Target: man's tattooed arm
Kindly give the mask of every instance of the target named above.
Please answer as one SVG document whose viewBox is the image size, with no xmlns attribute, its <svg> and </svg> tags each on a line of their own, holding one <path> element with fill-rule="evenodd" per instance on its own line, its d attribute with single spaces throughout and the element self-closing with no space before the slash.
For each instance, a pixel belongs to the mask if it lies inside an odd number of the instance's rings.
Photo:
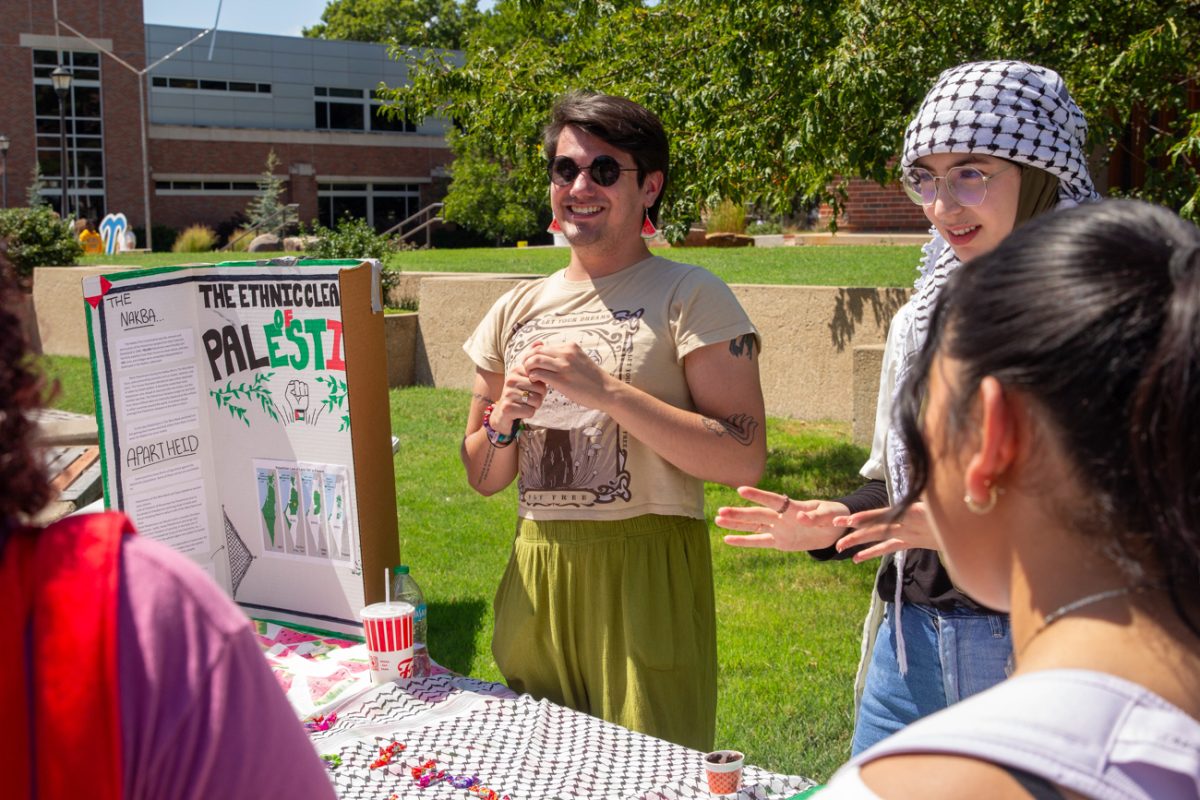
<svg viewBox="0 0 1200 800">
<path fill-rule="evenodd" d="M 722 436 L 727 433 L 736 441 L 744 446 L 750 445 L 754 440 L 756 431 L 759 425 L 758 421 L 753 416 L 746 414 L 735 414 L 722 421 L 706 417 L 703 418 L 703 423 L 706 428 L 718 436 Z"/>
<path fill-rule="evenodd" d="M 730 354 L 736 358 L 745 355 L 751 362 L 754 358 L 754 351 L 758 344 L 757 337 L 753 334 L 746 334 L 738 338 L 731 339 L 729 343 Z"/>
<path fill-rule="evenodd" d="M 481 485 L 485 482 L 489 473 L 493 458 L 496 451 L 496 448 L 489 446 L 486 451 L 480 473 L 478 481 Z"/>
</svg>

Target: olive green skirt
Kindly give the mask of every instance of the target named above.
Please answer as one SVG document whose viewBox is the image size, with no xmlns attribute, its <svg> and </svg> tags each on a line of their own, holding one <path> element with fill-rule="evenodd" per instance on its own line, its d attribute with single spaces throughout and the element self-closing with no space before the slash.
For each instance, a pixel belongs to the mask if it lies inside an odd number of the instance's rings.
<svg viewBox="0 0 1200 800">
<path fill-rule="evenodd" d="M 711 750 L 714 738 L 717 691 L 715 611 L 710 543 L 706 521 L 682 517 L 648 515 L 624 521 L 519 521 L 513 550 L 495 599 L 495 627 L 492 650 L 498 666 L 510 688 L 600 717 L 628 728 L 703 751 Z"/>
</svg>

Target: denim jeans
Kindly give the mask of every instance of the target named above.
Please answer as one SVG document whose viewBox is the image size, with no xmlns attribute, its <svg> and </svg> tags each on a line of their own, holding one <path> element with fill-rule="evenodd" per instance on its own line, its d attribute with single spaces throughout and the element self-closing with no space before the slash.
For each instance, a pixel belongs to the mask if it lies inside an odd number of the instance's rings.
<svg viewBox="0 0 1200 800">
<path fill-rule="evenodd" d="M 871 655 L 862 698 L 856 721 L 852 749 L 855 755 L 914 721 L 995 685 L 1005 678 L 1011 650 L 1011 636 L 1008 616 L 963 609 L 943 611 L 927 606 L 904 603 L 901 616 L 908 668 L 905 675 L 900 674 L 897 658 L 894 622 L 894 604 L 888 603 Z"/>
</svg>

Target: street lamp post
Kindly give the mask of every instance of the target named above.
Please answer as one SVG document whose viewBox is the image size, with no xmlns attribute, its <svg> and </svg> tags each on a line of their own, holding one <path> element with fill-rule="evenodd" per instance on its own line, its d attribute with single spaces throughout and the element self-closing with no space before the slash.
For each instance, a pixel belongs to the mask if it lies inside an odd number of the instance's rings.
<svg viewBox="0 0 1200 800">
<path fill-rule="evenodd" d="M 8 136 L 0 133 L 0 181 L 2 181 L 3 208 L 7 209 L 7 154 L 10 144 Z"/>
<path fill-rule="evenodd" d="M 68 173 L 67 134 L 65 120 L 65 101 L 71 87 L 72 77 L 72 72 L 59 64 L 52 72 L 50 77 L 59 102 L 60 131 L 61 141 L 61 177 L 62 195 L 61 218 L 65 220 L 68 216 Z"/>
</svg>

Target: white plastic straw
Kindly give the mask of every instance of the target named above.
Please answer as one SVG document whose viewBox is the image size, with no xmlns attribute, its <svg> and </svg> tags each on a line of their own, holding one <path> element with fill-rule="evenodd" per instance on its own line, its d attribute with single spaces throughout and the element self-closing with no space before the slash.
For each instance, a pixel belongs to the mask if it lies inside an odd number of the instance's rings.
<svg viewBox="0 0 1200 800">
<path fill-rule="evenodd" d="M 390 569 L 385 569 L 385 604 L 390 605 L 391 594 L 390 591 Z"/>
</svg>

